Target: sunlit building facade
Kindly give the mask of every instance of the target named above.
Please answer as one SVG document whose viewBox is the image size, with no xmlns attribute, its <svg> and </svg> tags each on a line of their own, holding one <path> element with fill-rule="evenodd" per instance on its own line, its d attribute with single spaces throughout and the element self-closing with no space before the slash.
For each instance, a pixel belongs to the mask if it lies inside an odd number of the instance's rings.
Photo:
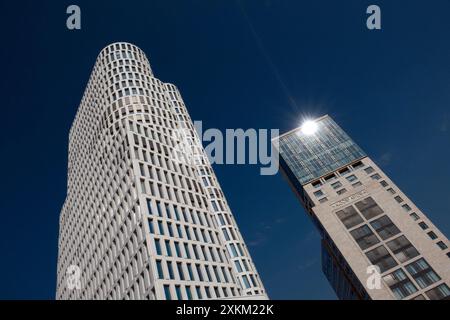
<svg viewBox="0 0 450 320">
<path fill-rule="evenodd" d="M 179 91 L 174 85 L 163 82 L 156 78 L 143 51 L 130 43 L 114 43 L 103 49 L 97 59 L 69 134 L 68 177 L 67 196 L 60 215 L 59 247 L 57 275 L 57 299 L 240 299 L 267 299 L 266 292 L 227 202 L 195 130 Z M 74 286 L 73 277 L 79 277 L 79 286 Z"/>
<path fill-rule="evenodd" d="M 380 299 L 391 300 L 428 299 L 433 300 L 450 299 L 450 242 L 427 217 L 329 116 L 323 116 L 272 140 L 279 152 L 281 169 L 308 214 L 320 232 L 322 245 L 322 270 L 340 299 Z"/>
</svg>

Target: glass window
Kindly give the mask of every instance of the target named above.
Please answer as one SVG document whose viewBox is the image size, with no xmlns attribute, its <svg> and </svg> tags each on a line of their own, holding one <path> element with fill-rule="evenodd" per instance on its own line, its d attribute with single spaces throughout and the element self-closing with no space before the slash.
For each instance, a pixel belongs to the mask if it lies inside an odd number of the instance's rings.
<svg viewBox="0 0 450 320">
<path fill-rule="evenodd" d="M 325 194 L 321 191 L 323 190 L 317 190 L 319 191 L 315 191 L 314 194 L 315 197 L 320 197 L 324 195 Z"/>
<path fill-rule="evenodd" d="M 363 222 L 363 220 L 361 217 L 353 207 L 354 206 L 351 206 L 347 207 L 342 210 L 336 212 L 337 215 L 347 229 L 349 229 Z"/>
<path fill-rule="evenodd" d="M 394 199 L 399 203 L 403 202 L 403 200 L 400 196 L 396 196 Z"/>
<path fill-rule="evenodd" d="M 401 236 L 397 238 L 388 242 L 387 241 L 387 245 L 391 251 L 395 254 L 396 258 L 402 263 L 411 259 L 419 255 L 418 251 L 416 249 L 408 240 L 405 236 Z"/>
<path fill-rule="evenodd" d="M 408 204 L 404 204 L 403 206 L 402 204 L 402 208 L 406 211 L 407 211 L 407 212 L 412 210 L 410 206 Z"/>
<path fill-rule="evenodd" d="M 182 296 L 180 286 L 178 285 L 175 286 L 176 295 L 178 300 L 182 300 Z"/>
<path fill-rule="evenodd" d="M 381 180 L 383 181 L 380 181 L 381 186 L 383 187 L 387 187 L 388 185 L 388 184 L 385 180 Z"/>
<path fill-rule="evenodd" d="M 162 268 L 162 264 L 160 260 L 156 260 L 156 261 L 158 276 L 159 279 L 164 279 L 164 273 Z"/>
<path fill-rule="evenodd" d="M 429 299 L 434 300 L 441 300 L 446 298 L 450 296 L 450 290 L 446 284 L 444 283 L 435 288 L 428 291 L 426 293 Z"/>
<path fill-rule="evenodd" d="M 372 250 L 367 252 L 366 255 L 373 265 L 377 265 L 380 269 L 381 274 L 382 273 L 392 268 L 397 265 L 397 263 L 389 253 L 386 248 L 382 245 Z"/>
<path fill-rule="evenodd" d="M 380 242 L 379 240 L 369 227 L 366 225 L 364 225 L 350 232 L 353 237 L 360 247 L 362 250 L 366 249 Z"/>
<path fill-rule="evenodd" d="M 364 164 L 360 161 L 357 162 L 352 165 L 352 166 L 354 169 L 358 169 L 364 166 Z"/>
<path fill-rule="evenodd" d="M 423 289 L 440 280 L 441 279 L 428 264 L 428 263 L 422 258 L 406 266 L 406 268 L 410 275 L 415 279 L 419 286 Z"/>
<path fill-rule="evenodd" d="M 440 248 L 440 249 L 444 250 L 448 248 L 446 244 L 442 241 L 438 241 L 440 242 L 437 242 L 437 244 Z"/>
<path fill-rule="evenodd" d="M 162 255 L 160 241 L 159 239 L 155 239 L 154 242 L 155 240 L 155 246 L 157 255 Z"/>
<path fill-rule="evenodd" d="M 170 289 L 169 285 L 164 285 L 164 289 L 166 300 L 171 300 L 171 296 Z"/>
<path fill-rule="evenodd" d="M 395 194 L 396 192 L 394 189 L 390 188 L 386 190 L 392 194 Z"/>
<path fill-rule="evenodd" d="M 430 239 L 434 240 L 438 238 L 436 234 L 432 231 L 431 231 L 427 233 L 430 238 Z"/>
<path fill-rule="evenodd" d="M 341 187 L 342 185 L 343 184 L 339 181 L 336 182 L 331 184 L 331 186 L 335 189 L 337 189 Z"/>
<path fill-rule="evenodd" d="M 326 197 L 319 199 L 319 203 L 324 203 L 328 201 L 328 198 Z"/>
<path fill-rule="evenodd" d="M 356 182 L 351 185 L 355 188 L 360 186 L 363 184 L 359 181 Z"/>
<path fill-rule="evenodd" d="M 368 167 L 365 169 L 363 170 L 368 174 L 372 173 L 373 171 L 374 173 L 374 169 L 372 167 Z"/>
<path fill-rule="evenodd" d="M 371 196 L 367 198 L 358 202 L 355 204 L 358 209 L 363 215 L 366 219 L 370 219 L 383 213 L 383 211 L 376 203 Z"/>
<path fill-rule="evenodd" d="M 397 299 L 402 299 L 416 292 L 417 292 L 417 288 L 413 284 L 402 269 L 399 269 L 388 275 L 382 278 L 393 292 Z"/>
<path fill-rule="evenodd" d="M 350 182 L 356 181 L 357 179 L 358 178 L 354 175 L 351 175 L 345 178 Z"/>
<path fill-rule="evenodd" d="M 191 288 L 190 286 L 186 286 L 186 292 L 187 298 L 188 300 L 192 300 L 192 295 Z"/>
<path fill-rule="evenodd" d="M 419 216 L 414 212 L 410 214 L 410 217 L 415 221 L 419 220 Z"/>
<path fill-rule="evenodd" d="M 393 223 L 388 216 L 385 215 L 375 220 L 370 223 L 371 225 L 382 239 L 385 240 L 399 233 L 400 233 L 400 231 Z"/>
<path fill-rule="evenodd" d="M 373 180 L 377 180 L 381 179 L 381 176 L 377 173 L 375 174 L 371 176 L 370 176 Z"/>
<path fill-rule="evenodd" d="M 347 192 L 348 191 L 344 188 L 337 191 L 338 196 L 339 195 L 341 195 Z"/>
<path fill-rule="evenodd" d="M 424 222 L 420 222 L 419 225 L 423 230 L 424 230 L 428 229 L 428 225 Z"/>
<path fill-rule="evenodd" d="M 322 182 L 319 180 L 312 182 L 312 186 L 316 188 L 317 188 L 321 186 L 322 186 Z"/>
</svg>

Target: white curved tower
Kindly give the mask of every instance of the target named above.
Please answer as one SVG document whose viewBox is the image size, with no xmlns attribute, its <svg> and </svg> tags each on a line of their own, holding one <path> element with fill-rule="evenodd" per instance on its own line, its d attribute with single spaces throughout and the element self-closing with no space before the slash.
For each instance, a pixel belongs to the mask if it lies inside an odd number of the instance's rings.
<svg viewBox="0 0 450 320">
<path fill-rule="evenodd" d="M 165 83 L 154 77 L 146 55 L 137 47 L 128 43 L 114 43 L 103 49 L 98 57 L 72 126 L 69 137 L 68 192 L 60 217 L 59 246 L 56 299 L 200 299 L 267 298 L 265 290 L 193 125 L 179 92 L 174 85 Z"/>
</svg>

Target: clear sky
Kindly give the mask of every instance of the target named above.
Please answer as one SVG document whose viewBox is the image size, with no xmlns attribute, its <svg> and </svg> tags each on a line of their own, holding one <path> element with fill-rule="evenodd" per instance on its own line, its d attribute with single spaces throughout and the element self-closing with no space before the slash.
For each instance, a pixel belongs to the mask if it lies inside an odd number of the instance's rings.
<svg viewBox="0 0 450 320">
<path fill-rule="evenodd" d="M 68 132 L 98 52 L 109 43 L 117 41 L 133 42 L 146 52 L 156 77 L 177 85 L 194 120 L 202 120 L 204 128 L 278 128 L 283 132 L 296 127 L 303 116 L 320 116 L 327 113 L 365 150 L 446 235 L 450 236 L 450 66 L 450 1 L 313 0 L 305 1 L 216 1 L 80 1 L 2 1 L 0 5 L 1 123 L 0 130 L 2 181 L 0 185 L 0 298 L 54 299 L 55 293 L 59 212 L 65 198 L 66 188 Z M 282 176 L 260 176 L 258 166 L 215 166 L 218 177 L 270 297 L 276 299 L 336 299 L 321 271 L 319 237 Z M 365 25 L 367 5 L 376 3 L 382 8 L 382 31 L 369 31 Z M 74 2 L 82 8 L 82 30 L 70 32 L 66 27 L 66 7 Z"/>
</svg>

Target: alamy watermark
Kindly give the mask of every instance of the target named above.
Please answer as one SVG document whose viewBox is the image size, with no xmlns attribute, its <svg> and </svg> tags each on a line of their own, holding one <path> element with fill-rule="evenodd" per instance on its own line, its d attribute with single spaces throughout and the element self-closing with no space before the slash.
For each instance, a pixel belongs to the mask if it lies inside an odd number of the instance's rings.
<svg viewBox="0 0 450 320">
<path fill-rule="evenodd" d="M 216 128 L 203 129 L 202 121 L 194 121 L 194 126 L 197 133 L 197 136 L 190 130 L 186 128 L 178 128 L 172 133 L 172 138 L 175 142 L 175 147 L 171 155 L 172 160 L 193 165 L 201 163 L 206 155 L 211 164 L 239 164 L 260 165 L 260 175 L 275 175 L 278 171 L 278 167 L 279 159 L 278 152 L 271 143 L 271 140 L 279 135 L 279 129 L 258 129 L 250 128 L 245 130 L 240 128 L 236 129 L 225 129 L 224 132 Z M 204 146 L 204 152 L 202 149 L 198 142 L 202 142 Z"/>
<path fill-rule="evenodd" d="M 81 288 L 81 270 L 79 266 L 75 265 L 71 265 L 67 268 L 66 273 L 67 277 L 66 281 L 67 287 L 70 290 L 80 290 Z"/>
<path fill-rule="evenodd" d="M 381 275 L 380 268 L 375 265 L 371 265 L 367 267 L 366 272 L 368 276 L 366 280 L 366 285 L 368 289 L 373 290 L 377 289 L 381 289 Z"/>
</svg>

